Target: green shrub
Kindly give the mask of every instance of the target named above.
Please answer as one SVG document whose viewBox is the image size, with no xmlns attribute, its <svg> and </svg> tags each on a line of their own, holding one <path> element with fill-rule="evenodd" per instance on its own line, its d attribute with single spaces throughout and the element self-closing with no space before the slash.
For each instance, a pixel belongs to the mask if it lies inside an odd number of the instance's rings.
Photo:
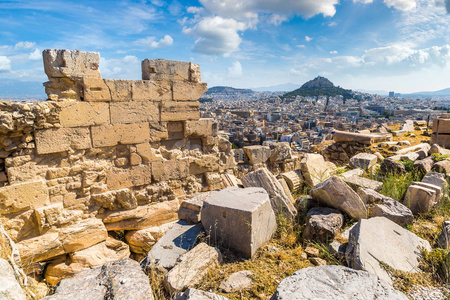
<svg viewBox="0 0 450 300">
<path fill-rule="evenodd" d="M 430 155 L 432 156 L 434 161 L 437 162 L 442 161 L 448 158 L 450 156 L 448 155 L 441 155 L 437 153 L 434 153 Z"/>
<path fill-rule="evenodd" d="M 392 173 L 387 175 L 384 179 L 381 194 L 386 195 L 384 196 L 390 197 L 398 201 L 401 201 L 409 185 L 414 181 L 421 181 L 423 174 L 415 172 L 411 172 L 406 174 L 396 174 Z"/>
</svg>

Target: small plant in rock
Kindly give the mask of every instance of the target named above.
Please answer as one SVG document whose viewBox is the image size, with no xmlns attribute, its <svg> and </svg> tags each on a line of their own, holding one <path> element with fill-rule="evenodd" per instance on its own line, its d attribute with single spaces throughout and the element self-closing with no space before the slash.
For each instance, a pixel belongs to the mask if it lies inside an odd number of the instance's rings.
<svg viewBox="0 0 450 300">
<path fill-rule="evenodd" d="M 434 153 L 430 155 L 432 156 L 432 157 L 435 162 L 443 161 L 444 160 L 448 158 L 450 156 L 448 155 L 441 155 L 437 153 Z"/>
<path fill-rule="evenodd" d="M 407 172 L 411 172 L 414 171 L 414 161 L 408 160 L 403 160 L 402 163 L 404 165 Z"/>
<path fill-rule="evenodd" d="M 443 249 L 436 248 L 431 251 L 422 251 L 422 259 L 420 263 L 421 269 L 428 273 L 432 274 L 434 280 L 439 283 L 443 284 L 450 283 L 450 251 Z"/>
</svg>

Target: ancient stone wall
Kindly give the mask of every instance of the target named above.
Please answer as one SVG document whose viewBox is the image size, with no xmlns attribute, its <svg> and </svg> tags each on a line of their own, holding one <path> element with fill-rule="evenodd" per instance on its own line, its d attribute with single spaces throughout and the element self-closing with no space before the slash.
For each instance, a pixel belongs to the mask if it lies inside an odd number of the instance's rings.
<svg viewBox="0 0 450 300">
<path fill-rule="evenodd" d="M 227 182 L 221 179 L 226 172 L 236 166 L 228 139 L 219 135 L 214 119 L 200 119 L 198 98 L 207 90 L 206 84 L 201 82 L 199 65 L 185 62 L 146 59 L 142 63 L 142 80 L 124 80 L 102 79 L 99 71 L 100 53 L 63 50 L 45 50 L 43 54 L 45 71 L 49 79 L 44 85 L 49 100 L 43 102 L 23 103 L 0 103 L 0 216 L 5 228 L 17 244 L 24 262 L 30 272 L 41 267 L 43 261 L 53 261 L 47 269 L 49 279 L 65 272 L 72 272 L 88 265 L 78 253 L 97 247 L 96 253 L 104 253 L 104 260 L 96 263 L 101 264 L 110 257 L 116 259 L 130 254 L 127 245 L 108 236 L 111 231 L 136 230 L 157 226 L 177 219 L 180 198 L 187 194 L 225 187 Z"/>
</svg>

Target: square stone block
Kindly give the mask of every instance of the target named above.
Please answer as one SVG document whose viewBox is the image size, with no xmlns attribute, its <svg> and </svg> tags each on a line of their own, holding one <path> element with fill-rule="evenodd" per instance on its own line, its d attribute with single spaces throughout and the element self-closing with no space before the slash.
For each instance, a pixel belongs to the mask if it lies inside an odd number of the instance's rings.
<svg viewBox="0 0 450 300">
<path fill-rule="evenodd" d="M 227 247 L 240 253 L 246 257 L 252 257 L 260 247 L 269 241 L 276 230 L 276 221 L 267 192 L 261 188 L 247 188 L 243 189 L 235 187 L 229 187 L 217 193 L 212 194 L 204 203 L 201 213 L 203 226 L 210 236 L 213 243 L 222 243 Z"/>
</svg>

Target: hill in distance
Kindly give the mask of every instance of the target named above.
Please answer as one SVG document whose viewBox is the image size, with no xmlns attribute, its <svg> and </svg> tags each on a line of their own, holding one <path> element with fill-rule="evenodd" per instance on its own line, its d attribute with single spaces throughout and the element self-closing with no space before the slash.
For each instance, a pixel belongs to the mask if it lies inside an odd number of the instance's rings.
<svg viewBox="0 0 450 300">
<path fill-rule="evenodd" d="M 347 90 L 334 85 L 329 79 L 319 76 L 314 79 L 305 83 L 299 88 L 283 95 L 283 97 L 288 97 L 301 96 L 305 97 L 324 96 L 333 96 L 342 95 L 346 99 L 350 99 L 352 98 L 351 94 L 353 90 Z"/>
<path fill-rule="evenodd" d="M 205 95 L 209 94 L 218 93 L 253 93 L 253 91 L 249 89 L 241 89 L 225 86 L 216 86 L 209 88 Z"/>
<path fill-rule="evenodd" d="M 285 92 L 294 90 L 299 88 L 300 86 L 299 84 L 287 83 L 283 84 L 279 84 L 279 85 L 268 86 L 264 87 L 252 88 L 253 91 L 262 92 Z"/>
<path fill-rule="evenodd" d="M 450 88 L 446 88 L 448 89 L 444 89 L 436 91 L 426 91 L 413 93 L 407 94 L 402 94 L 401 97 L 409 98 L 420 97 L 441 97 L 450 96 Z"/>
</svg>

